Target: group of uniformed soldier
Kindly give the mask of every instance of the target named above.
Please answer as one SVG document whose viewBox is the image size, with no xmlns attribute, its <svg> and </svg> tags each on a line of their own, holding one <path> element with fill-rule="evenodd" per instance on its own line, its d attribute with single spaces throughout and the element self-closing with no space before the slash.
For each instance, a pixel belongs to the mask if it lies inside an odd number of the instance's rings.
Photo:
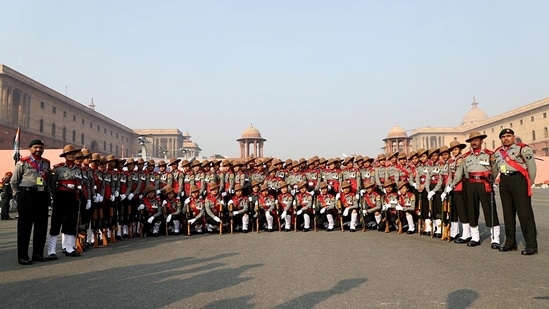
<svg viewBox="0 0 549 309">
<path fill-rule="evenodd" d="M 461 153 L 466 145 L 456 141 L 437 149 L 422 149 L 407 154 L 398 152 L 378 155 L 376 159 L 365 156 L 326 159 L 316 157 L 282 161 L 276 158 L 255 158 L 231 160 L 183 160 L 172 158 L 168 160 L 119 159 L 111 155 L 105 156 L 69 145 L 65 146 L 61 155 L 66 161 L 53 167 L 50 187 L 53 197 L 53 208 L 47 250 L 49 259 L 56 259 L 57 236 L 62 233 L 62 248 L 67 256 L 77 256 L 88 247 L 106 246 L 124 238 L 204 233 L 220 233 L 272 231 L 349 230 L 350 232 L 372 230 L 425 235 L 473 247 L 481 244 L 478 223 L 480 202 L 486 223 L 491 232 L 491 248 L 509 252 L 516 248 L 514 229 L 507 234 L 510 243 L 500 246 L 499 224 L 493 193 L 493 181 L 499 172 L 502 178 L 519 173 L 518 167 L 522 166 L 535 174 L 531 149 L 525 145 L 509 159 L 482 147 L 483 139 L 487 136 L 473 131 L 466 142 L 470 143 L 471 151 Z M 527 245 L 536 248 L 522 253 L 527 255 L 538 253 L 534 227 L 534 240 Z"/>
</svg>

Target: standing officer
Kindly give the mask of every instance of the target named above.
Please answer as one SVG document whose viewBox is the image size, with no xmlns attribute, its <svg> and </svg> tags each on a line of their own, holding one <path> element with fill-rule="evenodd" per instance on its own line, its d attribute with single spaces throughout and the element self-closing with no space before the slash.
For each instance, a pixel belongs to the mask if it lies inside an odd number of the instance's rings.
<svg viewBox="0 0 549 309">
<path fill-rule="evenodd" d="M 6 172 L 5 176 L 4 177 L 0 183 L 3 186 L 0 186 L 1 196 L 2 196 L 0 205 L 1 204 L 2 205 L 1 214 L 1 220 L 14 220 L 9 215 L 10 206 L 10 202 L 13 197 L 13 194 L 10 183 L 12 175 L 13 175 L 12 172 Z"/>
<path fill-rule="evenodd" d="M 535 159 L 531 148 L 525 144 L 516 142 L 513 130 L 506 128 L 501 131 L 499 135 L 502 145 L 495 151 L 494 156 L 495 163 L 493 167 L 493 173 L 494 177 L 500 174 L 500 194 L 504 216 L 506 240 L 504 246 L 500 247 L 500 252 L 513 251 L 517 249 L 515 234 L 516 224 L 516 215 L 518 214 L 522 231 L 525 241 L 525 249 L 520 253 L 523 255 L 532 255 L 538 252 L 536 236 L 537 232 L 531 201 L 532 190 L 531 185 L 536 176 L 536 170 Z"/>
<path fill-rule="evenodd" d="M 50 161 L 42 157 L 44 149 L 44 143 L 40 140 L 36 139 L 31 141 L 29 144 L 30 155 L 23 158 L 16 163 L 11 183 L 18 205 L 18 216 L 19 216 L 17 229 L 18 263 L 24 265 L 30 265 L 33 261 L 46 261 L 43 255 L 47 232 L 48 218 L 48 208 L 50 204 L 50 195 L 48 185 L 51 175 Z M 28 248 L 33 225 L 34 223 L 33 246 L 33 250 L 32 261 L 28 255 Z"/>
<path fill-rule="evenodd" d="M 491 249 L 500 249 L 500 230 L 499 221 L 495 204 L 492 195 L 492 188 L 491 183 L 493 180 L 491 160 L 493 152 L 487 149 L 482 149 L 483 141 L 487 136 L 477 131 L 472 131 L 466 141 L 471 144 L 471 150 L 464 154 L 463 160 L 457 169 L 455 176 L 450 185 L 446 188 L 445 192 L 450 193 L 457 184 L 464 178 L 467 183 L 465 188 L 471 234 L 472 239 L 466 245 L 472 247 L 480 245 L 480 234 L 478 225 L 479 211 L 479 202 L 482 207 L 487 227 L 491 228 Z"/>
</svg>

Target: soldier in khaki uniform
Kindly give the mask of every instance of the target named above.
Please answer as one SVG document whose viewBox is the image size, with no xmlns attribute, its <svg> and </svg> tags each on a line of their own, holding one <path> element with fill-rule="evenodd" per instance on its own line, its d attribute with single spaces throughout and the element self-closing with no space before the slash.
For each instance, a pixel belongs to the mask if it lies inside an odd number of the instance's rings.
<svg viewBox="0 0 549 309">
<path fill-rule="evenodd" d="M 467 183 L 465 189 L 467 200 L 472 239 L 466 245 L 472 247 L 480 245 L 480 234 L 478 225 L 479 211 L 479 203 L 482 207 L 486 224 L 490 228 L 491 236 L 491 245 L 492 249 L 500 249 L 500 228 L 495 201 L 492 195 L 492 185 L 493 177 L 492 173 L 493 167 L 491 159 L 493 152 L 487 149 L 482 148 L 483 141 L 487 136 L 477 131 L 472 131 L 466 141 L 471 144 L 471 150 L 464 154 L 464 158 L 462 162 L 458 167 L 454 178 L 451 183 L 446 189 L 446 193 L 450 193 L 463 178 Z"/>
<path fill-rule="evenodd" d="M 337 207 L 341 207 L 339 216 L 343 216 L 341 220 L 344 223 L 349 221 L 349 228 L 350 232 L 355 232 L 358 224 L 358 213 L 359 209 L 358 200 L 358 195 L 352 192 L 352 185 L 350 182 L 344 181 L 342 185 L 342 192 L 336 195 L 336 199 L 339 206 Z"/>
<path fill-rule="evenodd" d="M 532 255 L 538 253 L 537 234 L 535 221 L 531 201 L 532 192 L 531 186 L 535 179 L 537 171 L 533 151 L 528 145 L 516 142 L 513 129 L 506 128 L 501 131 L 499 135 L 502 145 L 496 150 L 494 155 L 493 174 L 495 177 L 499 172 L 500 178 L 500 194 L 502 203 L 505 225 L 505 244 L 499 250 L 503 252 L 516 250 L 517 248 L 515 231 L 516 227 L 516 214 L 519 218 L 522 232 L 525 242 L 525 249 L 521 251 L 521 255 Z"/>
<path fill-rule="evenodd" d="M 379 193 L 375 189 L 375 184 L 372 182 L 366 182 L 364 185 L 364 189 L 361 190 L 362 199 L 362 205 L 361 205 L 364 224 L 363 231 L 367 229 L 373 230 L 377 229 L 380 223 L 382 218 L 381 213 L 381 197 Z"/>
</svg>

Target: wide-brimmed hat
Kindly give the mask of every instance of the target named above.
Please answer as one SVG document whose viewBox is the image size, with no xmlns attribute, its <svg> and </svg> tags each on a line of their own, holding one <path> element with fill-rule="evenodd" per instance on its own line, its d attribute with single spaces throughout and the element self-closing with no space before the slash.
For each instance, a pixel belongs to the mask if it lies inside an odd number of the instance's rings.
<svg viewBox="0 0 549 309">
<path fill-rule="evenodd" d="M 364 162 L 368 162 L 367 161 L 371 163 L 372 162 L 376 159 L 372 158 L 368 157 L 370 156 L 364 156 L 363 158 Z"/>
<path fill-rule="evenodd" d="M 252 180 L 250 187 L 251 185 L 251 187 L 258 186 L 262 183 L 256 180 Z"/>
<path fill-rule="evenodd" d="M 225 159 L 221 162 L 221 166 L 230 166 L 231 164 L 230 160 L 226 159 Z"/>
<path fill-rule="evenodd" d="M 383 186 L 386 187 L 395 186 L 395 182 L 393 181 L 386 181 Z"/>
<path fill-rule="evenodd" d="M 135 164 L 136 163 L 134 159 L 133 158 L 130 158 L 126 159 L 125 167 L 126 166 L 127 166 L 131 164 Z"/>
<path fill-rule="evenodd" d="M 383 154 L 379 154 L 377 157 L 377 159 L 378 161 L 385 160 L 387 159 L 385 154 L 381 153 Z"/>
<path fill-rule="evenodd" d="M 341 184 L 341 189 L 350 188 L 352 187 L 351 183 L 347 181 L 344 181 L 342 185 Z"/>
<path fill-rule="evenodd" d="M 343 165 L 346 165 L 350 163 L 353 163 L 354 159 L 353 157 L 346 157 L 344 160 Z"/>
<path fill-rule="evenodd" d="M 438 149 L 440 154 L 444 153 L 445 152 L 449 152 L 449 147 L 445 145 L 442 146 Z"/>
<path fill-rule="evenodd" d="M 149 185 L 145 188 L 144 193 L 147 194 L 152 191 L 155 191 L 155 187 L 153 185 Z"/>
<path fill-rule="evenodd" d="M 201 162 L 202 167 L 209 167 L 211 162 L 208 160 L 203 160 L 205 161 Z"/>
<path fill-rule="evenodd" d="M 243 189 L 241 185 L 239 184 L 235 184 L 234 189 L 235 193 L 237 191 L 241 191 Z"/>
<path fill-rule="evenodd" d="M 91 162 L 99 162 L 101 159 L 101 157 L 99 153 L 93 153 L 91 157 Z"/>
<path fill-rule="evenodd" d="M 331 158 L 329 159 L 328 159 L 326 164 L 328 165 L 335 164 L 338 160 L 335 158 Z"/>
<path fill-rule="evenodd" d="M 319 185 L 319 189 L 321 189 L 328 188 L 328 184 L 325 182 L 321 182 Z"/>
<path fill-rule="evenodd" d="M 170 158 L 169 161 L 168 165 L 170 166 L 173 165 L 177 165 L 181 160 L 182 159 L 174 158 Z"/>
<path fill-rule="evenodd" d="M 399 153 L 398 151 L 396 152 L 390 152 L 387 157 L 388 160 L 389 158 L 389 160 L 393 157 L 397 157 Z"/>
<path fill-rule="evenodd" d="M 267 184 L 263 184 L 262 186 L 261 184 L 260 191 L 264 191 L 269 190 L 269 186 Z"/>
<path fill-rule="evenodd" d="M 245 163 L 246 164 L 254 164 L 255 166 L 255 162 L 256 158 L 255 157 L 251 157 L 247 159 Z"/>
<path fill-rule="evenodd" d="M 300 182 L 298 185 L 298 189 L 300 189 L 307 186 L 307 182 Z"/>
<path fill-rule="evenodd" d="M 436 153 L 437 154 L 439 154 L 440 150 L 439 152 L 439 149 L 434 149 L 432 148 L 428 150 L 428 157 L 430 158 L 432 155 Z"/>
<path fill-rule="evenodd" d="M 413 151 L 409 153 L 408 156 L 408 160 L 411 160 L 414 156 L 418 156 L 418 152 L 414 151 Z"/>
<path fill-rule="evenodd" d="M 409 157 L 405 154 L 407 153 L 401 152 L 400 151 L 397 158 L 400 160 L 401 159 L 406 159 Z"/>
<path fill-rule="evenodd" d="M 419 149 L 417 153 L 418 157 L 420 157 L 425 154 L 428 154 L 428 150 L 426 149 Z"/>
<path fill-rule="evenodd" d="M 405 180 L 403 181 L 398 182 L 397 187 L 397 189 L 399 189 L 404 186 L 406 186 L 410 183 L 409 182 Z"/>
<path fill-rule="evenodd" d="M 60 154 L 60 157 L 65 157 L 66 155 L 74 153 L 75 154 L 81 150 L 76 148 L 71 144 L 67 144 L 69 145 L 65 145 L 63 149 L 63 153 Z"/>
<path fill-rule="evenodd" d="M 354 158 L 354 162 L 357 163 L 364 160 L 363 156 L 362 155 L 358 155 Z"/>
<path fill-rule="evenodd" d="M 106 156 L 106 162 L 111 162 L 116 161 L 116 157 L 114 155 L 110 154 Z"/>
<path fill-rule="evenodd" d="M 160 160 L 157 164 L 158 167 L 165 166 L 167 166 L 167 164 L 164 160 Z"/>
<path fill-rule="evenodd" d="M 219 189 L 220 185 L 219 184 L 215 182 L 211 182 L 209 185 L 209 189 L 211 190 L 215 190 Z"/>
<path fill-rule="evenodd" d="M 90 150 L 86 148 L 82 148 L 81 151 L 83 155 L 83 158 L 86 158 L 91 157 L 92 154 Z"/>
<path fill-rule="evenodd" d="M 191 165 L 189 164 L 191 163 L 187 160 L 182 160 L 180 164 L 182 168 L 183 167 Z"/>
<path fill-rule="evenodd" d="M 364 184 L 364 189 L 367 189 L 371 187 L 373 187 L 376 185 L 372 182 L 368 181 L 368 182 Z"/>
<path fill-rule="evenodd" d="M 280 188 L 287 187 L 287 183 L 284 181 L 279 181 L 278 185 L 279 185 Z"/>
<path fill-rule="evenodd" d="M 147 161 L 147 165 L 150 166 L 155 166 L 155 161 L 154 159 L 150 159 Z"/>
<path fill-rule="evenodd" d="M 119 164 L 120 164 L 124 165 L 126 161 L 126 159 L 118 158 L 117 160 L 116 158 L 116 163 Z"/>
<path fill-rule="evenodd" d="M 484 139 L 488 136 L 484 134 L 482 134 L 478 131 L 472 131 L 474 132 L 470 132 L 469 137 L 466 141 L 467 142 L 469 142 L 476 138 Z"/>
<path fill-rule="evenodd" d="M 145 160 L 142 158 L 138 158 L 136 162 L 136 164 L 145 164 Z"/>
<path fill-rule="evenodd" d="M 83 155 L 82 151 L 78 151 L 80 152 L 77 152 L 75 156 L 77 160 L 78 159 L 83 159 Z"/>
<path fill-rule="evenodd" d="M 190 191 L 191 193 L 198 192 L 199 192 L 199 188 L 195 185 L 191 185 Z"/>
<path fill-rule="evenodd" d="M 459 142 L 460 141 L 452 141 L 449 146 L 449 150 L 451 150 L 457 147 L 460 149 L 463 149 L 467 147 L 467 145 Z"/>
<path fill-rule="evenodd" d="M 164 193 L 167 194 L 173 192 L 174 192 L 174 190 L 172 186 L 168 185 L 166 185 L 163 189 Z"/>
<path fill-rule="evenodd" d="M 275 174 L 278 169 L 274 166 L 272 166 L 268 169 L 267 174 L 273 173 L 274 172 Z"/>
</svg>

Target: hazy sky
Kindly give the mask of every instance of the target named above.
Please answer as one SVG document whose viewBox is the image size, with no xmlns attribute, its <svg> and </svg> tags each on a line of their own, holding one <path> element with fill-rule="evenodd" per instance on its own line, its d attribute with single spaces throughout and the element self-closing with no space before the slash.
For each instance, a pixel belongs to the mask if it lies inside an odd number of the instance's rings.
<svg viewBox="0 0 549 309">
<path fill-rule="evenodd" d="M 252 122 L 266 140 L 264 155 L 282 157 L 339 156 L 352 153 L 374 156 L 381 152 L 382 140 L 396 123 L 408 131 L 421 126 L 459 126 L 475 95 L 481 109 L 493 116 L 548 96 L 549 38 L 549 1 L 326 1 L 322 0 L 232 1 L 8 1 L 2 4 L 0 62 L 64 94 L 87 106 L 93 96 L 98 111 L 131 128 L 175 128 L 189 132 L 207 156 L 214 153 L 239 156 L 238 137 Z"/>
</svg>

